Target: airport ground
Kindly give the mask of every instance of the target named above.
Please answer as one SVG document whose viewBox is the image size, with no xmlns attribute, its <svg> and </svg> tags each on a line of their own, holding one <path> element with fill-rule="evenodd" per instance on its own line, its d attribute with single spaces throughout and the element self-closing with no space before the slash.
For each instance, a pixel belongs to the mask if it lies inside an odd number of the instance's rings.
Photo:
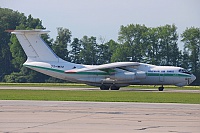
<svg viewBox="0 0 200 133">
<path fill-rule="evenodd" d="M 19 100 L 0 100 L 0 132 L 5 133 L 56 133 L 78 133 L 82 132 L 93 133 L 108 133 L 112 132 L 119 133 L 123 132 L 127 133 L 140 132 L 144 132 L 153 133 L 158 132 L 181 133 L 199 133 L 200 129 L 200 104 L 190 104 L 168 103 L 145 103 L 123 102 L 96 102 L 62 101 L 41 101 Z M 1 86 L 0 91 L 6 89 L 15 90 L 19 89 L 38 90 L 65 90 L 69 91 L 73 90 L 90 91 L 99 91 L 99 88 L 76 88 L 54 87 L 21 87 L 5 86 Z M 158 92 L 156 88 L 154 89 L 144 89 L 136 88 L 132 89 L 128 88 L 123 88 L 119 91 L 148 92 Z M 163 92 L 194 93 L 200 94 L 199 89 L 189 90 L 185 90 L 167 89 Z"/>
<path fill-rule="evenodd" d="M 20 90 L 72 90 L 89 91 L 102 91 L 97 87 L 84 87 L 80 86 L 76 87 L 77 86 L 73 87 L 57 86 L 50 87 L 48 86 L 33 86 L 35 87 L 29 86 L 1 86 L 1 83 L 0 86 L 0 91 L 1 89 Z M 175 92 L 196 93 L 200 93 L 200 86 L 196 86 L 192 89 L 177 89 L 174 87 L 168 88 L 163 91 L 164 92 Z M 144 88 L 146 87 L 138 88 L 140 87 L 129 88 L 124 87 L 119 90 L 121 91 L 134 91 L 139 92 L 137 91 L 142 92 L 158 92 L 158 89 L 156 87 L 152 88 Z"/>
<path fill-rule="evenodd" d="M 84 102 L 62 101 L 16 101 L 4 100 L 0 101 L 0 105 L 1 109 L 0 114 L 0 132 L 5 133 L 64 133 L 109 133 L 113 132 L 118 133 L 134 133 L 144 132 L 153 133 L 159 132 L 180 133 L 199 133 L 200 129 L 200 106 L 197 104 L 180 104 L 158 103 L 141 103 L 107 102 Z"/>
</svg>

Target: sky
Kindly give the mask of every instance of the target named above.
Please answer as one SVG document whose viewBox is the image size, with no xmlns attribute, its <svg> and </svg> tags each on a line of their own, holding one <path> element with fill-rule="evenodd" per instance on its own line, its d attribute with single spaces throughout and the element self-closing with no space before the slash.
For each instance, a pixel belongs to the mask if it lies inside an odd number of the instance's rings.
<svg viewBox="0 0 200 133">
<path fill-rule="evenodd" d="M 7 8 L 23 13 L 27 16 L 30 14 L 35 18 L 39 18 L 43 22 L 43 26 L 48 30 L 50 30 L 50 37 L 55 39 L 57 35 L 57 28 L 60 27 L 68 28 L 72 33 L 72 38 L 77 38 L 81 39 L 84 35 L 97 37 L 98 41 L 100 37 L 108 41 L 111 39 L 117 41 L 118 35 L 119 30 L 121 25 L 125 26 L 129 24 L 143 24 L 149 27 L 154 27 L 163 26 L 167 24 L 174 24 L 177 26 L 179 35 L 188 27 L 194 26 L 200 28 L 200 0 L 0 0 L 0 8 Z M 181 50 L 183 45 L 179 40 L 179 46 Z"/>
</svg>

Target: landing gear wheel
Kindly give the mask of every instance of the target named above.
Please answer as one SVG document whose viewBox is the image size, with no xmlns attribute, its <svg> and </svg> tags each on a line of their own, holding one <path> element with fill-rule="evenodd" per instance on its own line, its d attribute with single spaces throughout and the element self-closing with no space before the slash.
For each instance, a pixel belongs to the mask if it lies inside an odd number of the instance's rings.
<svg viewBox="0 0 200 133">
<path fill-rule="evenodd" d="M 121 88 L 119 87 L 118 87 L 114 85 L 112 87 L 111 85 L 111 90 L 119 90 Z"/>
<path fill-rule="evenodd" d="M 162 86 L 158 88 L 159 91 L 163 91 L 164 89 L 164 87 Z"/>
<path fill-rule="evenodd" d="M 103 85 L 99 87 L 101 88 L 99 89 L 104 90 L 109 90 L 110 87 L 108 86 Z"/>
</svg>

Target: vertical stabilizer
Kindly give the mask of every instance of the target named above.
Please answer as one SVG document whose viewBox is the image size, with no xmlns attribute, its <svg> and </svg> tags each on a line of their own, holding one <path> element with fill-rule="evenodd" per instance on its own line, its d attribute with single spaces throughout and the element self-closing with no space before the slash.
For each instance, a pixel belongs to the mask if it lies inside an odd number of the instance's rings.
<svg viewBox="0 0 200 133">
<path fill-rule="evenodd" d="M 40 30 L 36 29 L 38 30 L 14 30 L 10 32 L 14 34 L 17 36 L 17 37 L 21 45 L 27 56 L 28 60 L 35 61 L 54 61 L 58 62 L 59 61 L 59 57 L 55 54 L 43 40 L 40 35 L 42 34 L 46 34 L 50 31 L 42 30 Z"/>
</svg>

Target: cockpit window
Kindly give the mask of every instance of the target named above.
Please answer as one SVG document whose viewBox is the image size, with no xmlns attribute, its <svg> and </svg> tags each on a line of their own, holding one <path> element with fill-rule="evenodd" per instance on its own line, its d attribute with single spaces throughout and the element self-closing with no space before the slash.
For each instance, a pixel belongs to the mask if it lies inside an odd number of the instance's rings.
<svg viewBox="0 0 200 133">
<path fill-rule="evenodd" d="M 192 74 L 190 72 L 185 69 L 179 69 L 179 72 L 188 74 Z"/>
</svg>

